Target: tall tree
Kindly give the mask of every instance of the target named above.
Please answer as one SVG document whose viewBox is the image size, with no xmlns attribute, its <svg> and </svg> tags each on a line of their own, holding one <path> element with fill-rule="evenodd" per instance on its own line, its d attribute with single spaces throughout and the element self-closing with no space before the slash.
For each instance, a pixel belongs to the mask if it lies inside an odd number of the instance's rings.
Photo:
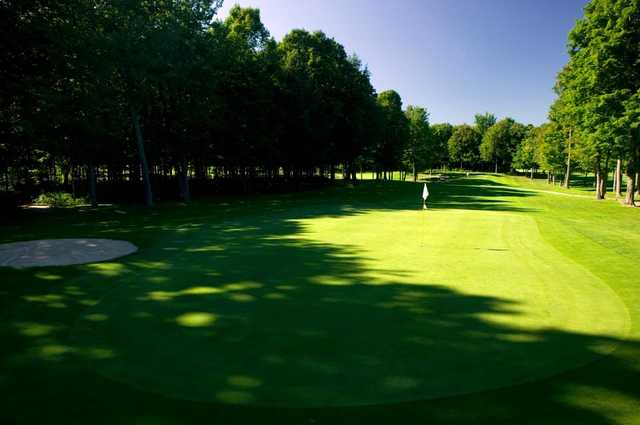
<svg viewBox="0 0 640 425">
<path fill-rule="evenodd" d="M 568 98 L 575 107 L 576 125 L 579 130 L 579 150 L 593 165 L 596 175 L 596 198 L 601 199 L 605 197 L 607 176 L 610 160 L 623 155 L 627 157 L 625 170 L 628 183 L 626 204 L 633 205 L 633 195 L 635 174 L 638 170 L 638 111 L 640 83 L 640 62 L 638 58 L 640 47 L 640 0 L 592 0 L 585 8 L 585 16 L 577 22 L 569 37 L 569 48 L 570 60 L 558 77 L 558 84 L 561 88 L 561 97 Z"/>
<path fill-rule="evenodd" d="M 566 162 L 566 150 L 564 144 L 566 141 L 564 133 L 560 127 L 553 123 L 548 123 L 543 125 L 539 128 L 537 136 L 539 139 L 536 159 L 542 169 L 547 170 L 548 180 L 549 183 L 555 183 L 555 177 L 563 168 Z"/>
<path fill-rule="evenodd" d="M 383 132 L 380 145 L 376 148 L 376 161 L 380 170 L 386 173 L 400 168 L 403 152 L 408 139 L 408 121 L 402 109 L 402 103 L 400 95 L 396 92 L 392 90 L 382 92 L 378 96 L 378 103 L 382 114 Z"/>
<path fill-rule="evenodd" d="M 475 126 L 481 137 L 482 138 L 485 134 L 487 130 L 495 124 L 497 120 L 495 115 L 488 112 L 483 113 L 485 114 L 475 114 L 474 119 Z"/>
<path fill-rule="evenodd" d="M 435 124 L 430 127 L 429 151 L 433 160 L 432 164 L 435 166 L 443 166 L 448 165 L 449 161 L 448 141 L 453 133 L 454 127 L 448 123 L 438 123 L 440 124 Z"/>
<path fill-rule="evenodd" d="M 539 154 L 542 144 L 542 137 L 544 133 L 544 126 L 530 128 L 527 135 L 518 146 L 513 157 L 513 164 L 514 168 L 526 169 L 530 169 L 530 178 L 533 179 L 535 169 L 539 168 Z"/>
<path fill-rule="evenodd" d="M 414 182 L 417 181 L 417 175 L 418 169 L 433 163 L 433 153 L 429 151 L 429 144 L 430 132 L 428 119 L 429 115 L 425 108 L 409 105 L 405 112 L 408 123 L 408 141 L 404 156 L 406 162 L 410 165 Z"/>
<path fill-rule="evenodd" d="M 528 129 L 523 125 L 510 118 L 506 118 L 499 121 L 488 129 L 485 133 L 480 146 L 480 154 L 483 161 L 493 164 L 496 174 L 500 168 L 507 170 L 511 169 L 511 162 L 518 146 L 525 137 Z"/>
<path fill-rule="evenodd" d="M 459 163 L 461 170 L 466 165 L 473 168 L 477 163 L 479 159 L 479 148 L 481 139 L 478 131 L 474 127 L 464 124 L 455 128 L 448 142 L 449 157 L 452 162 Z"/>
</svg>

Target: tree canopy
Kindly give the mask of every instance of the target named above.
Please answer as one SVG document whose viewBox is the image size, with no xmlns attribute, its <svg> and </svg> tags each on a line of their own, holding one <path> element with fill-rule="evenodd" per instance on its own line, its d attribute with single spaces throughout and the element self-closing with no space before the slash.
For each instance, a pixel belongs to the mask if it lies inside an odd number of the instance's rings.
<svg viewBox="0 0 640 425">
<path fill-rule="evenodd" d="M 640 63 L 638 56 L 640 49 L 640 0 L 592 0 L 585 8 L 584 17 L 578 21 L 569 35 L 569 62 L 558 75 L 556 88 L 559 98 L 551 109 L 550 118 L 575 135 L 576 146 L 584 165 L 592 167 L 596 174 L 596 198 L 603 199 L 606 189 L 606 178 L 611 158 L 626 158 L 628 185 L 626 204 L 633 204 L 634 178 L 639 168 L 640 144 Z"/>
<path fill-rule="evenodd" d="M 448 148 L 450 160 L 455 164 L 459 163 L 462 169 L 465 165 L 472 166 L 477 163 L 479 159 L 480 133 L 474 127 L 464 124 L 455 128 L 448 142 Z"/>
</svg>

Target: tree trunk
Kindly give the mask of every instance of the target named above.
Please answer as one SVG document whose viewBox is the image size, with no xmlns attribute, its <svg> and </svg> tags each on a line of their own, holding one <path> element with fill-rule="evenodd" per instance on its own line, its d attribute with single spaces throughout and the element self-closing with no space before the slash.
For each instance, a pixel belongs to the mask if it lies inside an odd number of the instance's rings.
<svg viewBox="0 0 640 425">
<path fill-rule="evenodd" d="M 65 191 L 68 187 L 69 183 L 70 166 L 64 167 L 63 165 L 63 186 L 65 189 Z"/>
<path fill-rule="evenodd" d="M 568 189 L 570 187 L 571 173 L 571 152 L 569 151 L 565 173 L 563 184 L 564 187 Z"/>
<path fill-rule="evenodd" d="M 565 174 L 563 184 L 564 187 L 568 189 L 570 187 L 571 169 L 571 147 L 572 133 L 572 129 L 570 129 L 569 138 L 568 154 L 567 158 Z"/>
<path fill-rule="evenodd" d="M 534 178 L 534 168 L 532 167 L 530 171 L 530 179 L 533 180 Z"/>
<path fill-rule="evenodd" d="M 614 177 L 614 189 L 616 198 L 620 198 L 622 196 L 621 192 L 622 180 L 622 167 L 621 163 L 622 163 L 621 159 L 617 159 L 615 176 Z"/>
<path fill-rule="evenodd" d="M 149 171 L 147 160 L 144 148 L 144 143 L 138 115 L 134 108 L 132 106 L 131 111 L 132 119 L 135 131 L 137 145 L 140 163 L 142 168 L 144 191 L 144 201 L 146 206 L 153 206 L 153 201 Z"/>
<path fill-rule="evenodd" d="M 631 173 L 627 174 L 627 183 L 626 194 L 624 204 L 630 206 L 634 206 L 634 197 L 636 188 L 635 185 L 635 177 L 637 177 L 632 174 L 634 173 Z"/>
<path fill-rule="evenodd" d="M 95 208 L 98 204 L 97 202 L 96 183 L 96 179 L 95 168 L 90 161 L 87 167 L 87 172 L 89 191 L 89 195 L 91 206 Z"/>
<path fill-rule="evenodd" d="M 495 160 L 494 173 L 497 174 L 498 172 L 498 162 L 497 157 Z"/>
<path fill-rule="evenodd" d="M 72 164 L 71 173 L 72 174 L 71 183 L 72 197 L 75 199 L 77 196 L 77 190 L 79 178 L 79 171 L 77 166 L 73 165 Z"/>
<path fill-rule="evenodd" d="M 599 200 L 605 199 L 606 189 L 606 175 L 601 169 L 599 165 L 596 169 L 596 199 Z"/>
<path fill-rule="evenodd" d="M 180 163 L 178 167 L 179 193 L 180 199 L 184 202 L 188 202 L 191 200 L 190 191 L 190 186 L 188 172 L 188 163 L 184 158 Z"/>
<path fill-rule="evenodd" d="M 417 180 L 417 173 L 415 161 L 413 161 L 412 166 L 413 181 L 416 182 Z"/>
</svg>

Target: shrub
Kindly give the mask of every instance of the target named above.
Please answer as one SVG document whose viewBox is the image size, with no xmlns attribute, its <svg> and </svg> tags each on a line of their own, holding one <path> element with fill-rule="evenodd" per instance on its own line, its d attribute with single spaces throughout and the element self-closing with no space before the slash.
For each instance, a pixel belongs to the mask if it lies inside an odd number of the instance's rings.
<svg viewBox="0 0 640 425">
<path fill-rule="evenodd" d="M 74 198 L 71 194 L 64 192 L 52 192 L 48 193 L 44 193 L 40 195 L 35 199 L 34 203 L 38 205 L 47 205 L 51 207 L 61 208 L 70 207 L 75 207 L 83 205 L 87 203 L 86 199 L 82 198 Z"/>
</svg>

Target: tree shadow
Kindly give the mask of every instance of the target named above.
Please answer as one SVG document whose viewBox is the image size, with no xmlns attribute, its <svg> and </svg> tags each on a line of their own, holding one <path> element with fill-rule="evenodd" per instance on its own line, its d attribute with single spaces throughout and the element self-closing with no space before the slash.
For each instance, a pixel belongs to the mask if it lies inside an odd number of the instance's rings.
<svg viewBox="0 0 640 425">
<path fill-rule="evenodd" d="M 638 359 L 640 344 L 610 335 L 590 335 L 558 329 L 525 329 L 508 323 L 525 312 L 517 300 L 462 292 L 435 282 L 407 281 L 401 271 L 373 269 L 364 254 L 348 244 L 321 243 L 305 238 L 301 219 L 315 217 L 344 217 L 363 213 L 370 209 L 415 209 L 415 201 L 406 199 L 420 185 L 393 182 L 372 184 L 364 189 L 327 189 L 322 196 L 274 197 L 169 207 L 153 212 L 130 210 L 114 219 L 113 212 L 78 212 L 83 218 L 66 217 L 63 226 L 57 216 L 33 231 L 49 238 L 60 232 L 109 237 L 127 235 L 141 248 L 140 253 L 114 262 L 71 267 L 1 271 L 7 278 L 0 289 L 1 343 L 0 389 L 5 396 L 0 406 L 8 423 L 133 423 L 138 424 L 253 423 L 548 423 L 613 424 L 620 413 L 633 417 L 640 396 Z M 461 180 L 457 195 L 453 185 L 432 186 L 435 208 L 450 208 L 455 196 L 474 197 Z M 511 191 L 487 180 L 484 197 L 527 196 L 494 193 Z"/>
<path fill-rule="evenodd" d="M 430 185 L 430 196 L 428 200 L 429 207 L 435 209 L 455 209 L 523 212 L 535 212 L 534 208 L 523 207 L 513 202 L 521 198 L 536 196 L 536 192 L 511 187 L 489 179 L 477 178 L 456 178 L 446 182 L 438 182 Z"/>
</svg>

